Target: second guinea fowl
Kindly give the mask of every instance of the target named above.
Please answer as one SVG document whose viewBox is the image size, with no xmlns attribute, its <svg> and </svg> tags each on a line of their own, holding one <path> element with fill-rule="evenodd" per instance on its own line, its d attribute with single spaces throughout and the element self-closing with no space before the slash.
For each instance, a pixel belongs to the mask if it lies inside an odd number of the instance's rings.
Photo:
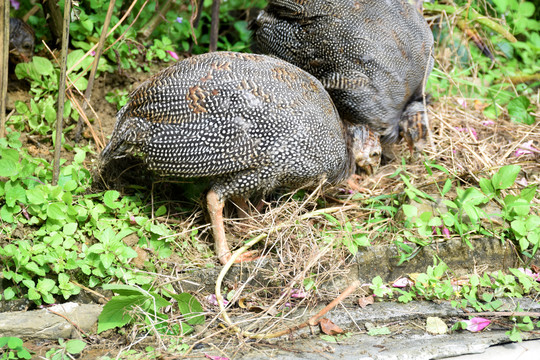
<svg viewBox="0 0 540 360">
<path fill-rule="evenodd" d="M 318 78 L 331 96 L 342 118 L 354 123 L 365 123 L 381 135 L 384 143 L 394 143 L 401 137 L 405 139 L 412 151 L 413 144 L 420 145 L 426 137 L 427 127 L 427 117 L 422 98 L 426 78 L 430 74 L 433 64 L 432 50 L 433 38 L 428 25 L 416 8 L 404 0 L 269 0 L 267 8 L 259 14 L 256 20 L 251 24 L 254 29 L 254 51 L 276 56 L 300 67 Z"/>
<path fill-rule="evenodd" d="M 212 184 L 206 198 L 218 259 L 225 264 L 231 255 L 225 236 L 223 209 L 225 200 L 236 197 L 246 197 L 255 193 L 265 194 L 280 186 L 295 188 L 317 184 L 324 181 L 334 184 L 342 182 L 355 172 L 357 164 L 362 167 L 377 166 L 380 156 L 380 144 L 365 125 L 349 125 L 341 121 L 331 99 L 318 80 L 306 72 L 284 61 L 266 56 L 224 52 L 218 52 L 191 57 L 167 68 L 145 82 L 131 94 L 131 100 L 119 111 L 113 133 L 100 158 L 102 166 L 111 160 L 131 154 L 141 154 L 149 168 L 161 174 L 183 177 L 208 177 Z"/>
<path fill-rule="evenodd" d="M 21 19 L 17 18 L 10 18 L 9 48 L 11 56 L 9 59 L 16 63 L 21 62 L 29 62 L 33 57 L 35 42 L 35 37 L 33 29 Z"/>
</svg>

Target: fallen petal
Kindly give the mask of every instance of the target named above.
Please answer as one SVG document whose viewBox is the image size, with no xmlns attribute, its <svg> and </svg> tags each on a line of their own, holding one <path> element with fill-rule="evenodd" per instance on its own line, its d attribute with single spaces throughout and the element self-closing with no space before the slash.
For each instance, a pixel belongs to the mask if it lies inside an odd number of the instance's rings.
<svg viewBox="0 0 540 360">
<path fill-rule="evenodd" d="M 478 332 L 482 330 L 486 327 L 492 322 L 488 319 L 477 317 L 467 320 L 463 321 L 467 324 L 467 330 L 473 332 Z"/>
<path fill-rule="evenodd" d="M 408 278 L 404 277 L 398 279 L 391 285 L 394 287 L 401 288 L 406 287 L 413 284 Z"/>
<path fill-rule="evenodd" d="M 217 299 L 216 295 L 215 294 L 211 294 L 211 295 L 206 296 L 206 300 L 212 305 L 217 306 L 219 305 Z M 226 306 L 230 302 L 225 299 L 223 299 L 223 304 Z"/>
<path fill-rule="evenodd" d="M 229 358 L 225 357 L 209 355 L 205 353 L 205 357 L 213 360 L 229 360 Z"/>
<path fill-rule="evenodd" d="M 169 51 L 171 50 L 167 51 L 166 51 L 170 56 L 176 60 L 179 60 L 179 56 L 173 51 Z"/>
<path fill-rule="evenodd" d="M 484 126 L 488 126 L 496 124 L 493 122 L 495 121 L 489 120 L 485 120 L 487 121 L 483 121 L 480 123 Z"/>
<path fill-rule="evenodd" d="M 292 289 L 291 292 L 291 298 L 306 298 L 308 295 L 309 294 L 300 289 Z"/>
</svg>

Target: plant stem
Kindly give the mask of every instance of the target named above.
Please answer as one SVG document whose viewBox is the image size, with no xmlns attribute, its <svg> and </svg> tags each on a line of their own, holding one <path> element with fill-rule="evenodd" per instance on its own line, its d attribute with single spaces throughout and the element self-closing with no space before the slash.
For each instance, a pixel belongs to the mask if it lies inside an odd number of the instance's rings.
<svg viewBox="0 0 540 360">
<path fill-rule="evenodd" d="M 56 185 L 58 181 L 60 168 L 60 155 L 62 144 L 63 118 L 65 95 L 67 57 L 69 41 L 69 30 L 71 6 L 71 0 L 66 0 L 64 6 L 63 31 L 62 38 L 61 67 L 60 72 L 59 85 L 58 102 L 57 109 L 55 142 L 54 161 L 52 185 Z"/>
</svg>

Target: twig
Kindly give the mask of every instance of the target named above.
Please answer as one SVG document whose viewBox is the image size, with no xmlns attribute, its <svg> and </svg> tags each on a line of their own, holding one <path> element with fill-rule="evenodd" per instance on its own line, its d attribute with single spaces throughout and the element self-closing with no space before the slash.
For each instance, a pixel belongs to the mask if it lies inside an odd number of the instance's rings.
<svg viewBox="0 0 540 360">
<path fill-rule="evenodd" d="M 0 65 L 1 63 L 0 72 L 0 138 L 5 137 L 5 126 L 6 116 L 5 114 L 7 98 L 8 71 L 9 51 L 9 16 L 10 6 L 7 1 L 0 1 L 0 16 L 2 19 L 3 26 L 0 26 Z"/>
<path fill-rule="evenodd" d="M 220 0 L 213 0 L 211 10 L 211 24 L 210 37 L 209 52 L 213 52 L 217 50 L 217 42 L 219 34 L 219 18 Z"/>
<path fill-rule="evenodd" d="M 173 4 L 172 0 L 167 0 L 166 2 L 146 24 L 142 26 L 141 30 L 139 30 L 139 33 L 143 39 L 147 39 L 165 18 L 167 13 Z M 157 8 L 157 3 L 156 6 Z"/>
<path fill-rule="evenodd" d="M 45 309 L 48 311 L 54 314 L 63 318 L 67 321 L 73 326 L 81 333 L 87 337 L 88 337 L 88 335 L 85 331 L 81 329 L 79 325 L 70 320 L 69 318 L 62 314 L 57 312 L 50 309 Z M 69 1 L 71 0 L 67 0 Z"/>
<path fill-rule="evenodd" d="M 224 266 L 217 279 L 215 289 L 216 298 L 224 321 L 232 330 L 246 337 L 254 339 L 268 339 L 286 335 L 303 328 L 316 323 L 323 316 L 357 288 L 361 283 L 358 281 L 353 282 L 344 292 L 318 313 L 306 321 L 296 326 L 281 331 L 265 334 L 261 334 L 243 330 L 232 322 L 226 311 L 223 301 L 223 297 L 221 293 L 221 285 L 225 276 L 230 268 L 238 257 L 254 245 L 270 235 L 270 234 L 279 230 L 289 225 L 285 223 L 275 226 L 266 233 L 261 234 L 254 238 L 239 249 L 234 252 L 229 260 Z M 316 210 L 305 214 L 299 217 L 297 221 L 306 220 L 324 214 L 334 213 L 343 210 L 343 207 L 335 207 Z"/>
<path fill-rule="evenodd" d="M 80 115 L 85 121 L 91 132 L 98 151 L 99 151 L 104 147 L 105 139 L 103 134 L 101 130 L 101 139 L 96 133 L 93 128 L 85 113 L 82 109 L 80 105 L 74 96 L 71 91 L 72 86 L 80 96 L 84 97 L 81 91 L 77 88 L 72 80 L 67 75 L 66 79 L 69 83 L 66 93 L 69 98 L 77 108 Z M 43 40 L 43 44 L 48 51 L 55 62 L 59 65 L 61 65 L 55 55 L 45 42 Z M 92 112 L 96 118 L 101 129 L 102 128 L 100 119 L 98 115 L 91 105 L 92 104 L 88 104 Z"/>
<path fill-rule="evenodd" d="M 62 143 L 63 117 L 64 107 L 66 75 L 67 60 L 67 56 L 69 41 L 69 30 L 71 6 L 71 0 L 66 0 L 64 6 L 63 31 L 62 39 L 61 66 L 60 72 L 58 100 L 56 123 L 56 130 L 53 173 L 52 184 L 54 186 L 56 185 L 59 177 L 60 165 L 60 155 Z"/>
</svg>

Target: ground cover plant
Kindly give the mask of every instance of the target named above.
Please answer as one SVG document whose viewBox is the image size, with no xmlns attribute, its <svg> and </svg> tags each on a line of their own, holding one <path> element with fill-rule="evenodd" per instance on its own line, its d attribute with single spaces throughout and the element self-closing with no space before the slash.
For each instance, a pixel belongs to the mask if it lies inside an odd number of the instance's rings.
<svg viewBox="0 0 540 360">
<path fill-rule="evenodd" d="M 540 245 L 540 154 L 539 87 L 540 9 L 529 1 L 499 0 L 474 2 L 437 2 L 425 5 L 425 16 L 434 31 L 436 66 L 428 82 L 432 143 L 423 152 L 411 155 L 402 143 L 394 147 L 395 155 L 372 176 L 361 179 L 359 193 L 346 187 L 275 194 L 260 213 L 253 209 L 248 219 L 227 218 L 227 231 L 239 245 L 261 238 L 256 247 L 271 259 L 270 271 L 259 261 L 245 268 L 247 281 L 225 279 L 223 289 L 228 312 L 249 329 L 264 327 L 269 333 L 285 328 L 298 309 L 311 309 L 336 298 L 343 288 L 335 285 L 373 247 L 391 248 L 394 265 L 414 263 L 422 252 L 455 240 L 471 249 L 489 237 L 512 248 L 517 260 L 511 267 L 487 263 L 470 265 L 467 272 L 453 268 L 444 258 L 435 257 L 420 270 L 392 279 L 370 276 L 355 297 L 405 303 L 415 300 L 445 300 L 457 308 L 475 312 L 520 311 L 519 307 L 504 310 L 501 298 L 537 297 L 539 289 L 538 249 Z M 28 308 L 75 299 L 87 289 L 97 290 L 109 299 L 99 320 L 98 335 L 110 347 L 123 337 L 130 345 L 107 356 L 129 358 L 148 358 L 189 352 L 212 336 L 218 346 L 228 343 L 217 325 L 220 310 L 212 287 L 191 285 L 198 269 L 218 277 L 209 226 L 200 205 L 200 184 L 187 184 L 174 179 L 160 179 L 146 172 L 139 162 L 129 160 L 129 169 L 111 169 L 112 179 L 101 179 L 96 158 L 114 124 L 114 113 L 122 106 L 136 83 L 189 53 L 205 53 L 210 43 L 211 1 L 204 1 L 198 26 L 192 17 L 193 4 L 186 2 L 116 4 L 110 25 L 121 23 L 106 40 L 104 53 L 97 69 L 96 92 L 90 104 L 95 111 L 82 112 L 82 93 L 88 88 L 93 46 L 97 44 L 109 2 L 94 0 L 76 5 L 70 30 L 69 85 L 62 139 L 62 159 L 58 183 L 53 185 L 52 157 L 60 67 L 49 50 L 53 38 L 40 11 L 28 18 L 39 40 L 33 61 L 16 65 L 10 95 L 15 96 L 0 145 L 0 301 L 7 302 L 24 298 Z M 249 51 L 250 34 L 247 25 L 255 7 L 264 8 L 264 1 L 231 0 L 221 3 L 219 50 Z M 506 316 L 504 324 L 512 341 L 539 327 L 533 315 Z M 44 358 L 59 359 L 86 352 L 84 344 L 62 340 L 43 351 Z M 24 357 L 28 351 L 17 338 L 0 338 L 3 359 Z M 24 16 L 32 4 L 13 2 L 12 16 Z M 465 316 L 455 326 L 455 332 L 481 323 Z M 80 141 L 76 141 L 77 125 L 84 113 L 89 119 Z M 393 332 L 389 328 L 354 329 L 375 336 Z M 322 334 L 326 341 L 343 341 L 347 334 Z M 87 347 L 96 346 L 91 338 L 83 339 Z"/>
</svg>

